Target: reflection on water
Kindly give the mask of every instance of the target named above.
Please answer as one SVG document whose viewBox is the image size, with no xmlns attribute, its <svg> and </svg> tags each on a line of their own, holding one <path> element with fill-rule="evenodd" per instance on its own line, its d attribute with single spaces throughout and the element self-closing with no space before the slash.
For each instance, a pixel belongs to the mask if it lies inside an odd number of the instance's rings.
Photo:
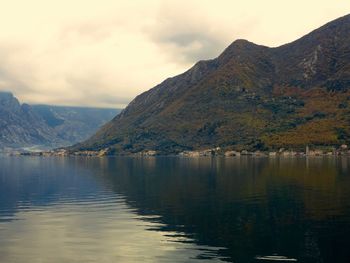
<svg viewBox="0 0 350 263">
<path fill-rule="evenodd" d="M 0 157 L 0 262 L 182 262 L 211 261 L 246 262 L 270 262 L 263 259 L 293 259 L 299 262 L 349 262 L 350 254 L 350 160 L 346 158 L 274 159 L 235 158 L 230 159 L 212 158 L 189 159 L 183 158 L 32 158 Z"/>
</svg>

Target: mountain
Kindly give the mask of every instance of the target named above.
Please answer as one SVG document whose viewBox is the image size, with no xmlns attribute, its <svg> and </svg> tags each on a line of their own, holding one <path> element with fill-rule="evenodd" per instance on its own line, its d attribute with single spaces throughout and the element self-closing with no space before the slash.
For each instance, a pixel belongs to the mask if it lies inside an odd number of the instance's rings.
<svg viewBox="0 0 350 263">
<path fill-rule="evenodd" d="M 0 148 L 9 147 L 17 148 L 17 147 L 51 143 L 55 144 L 63 143 L 60 139 L 55 136 L 53 129 L 47 126 L 43 120 L 33 112 L 32 108 L 27 104 L 20 104 L 18 100 L 10 93 L 0 92 Z"/>
<path fill-rule="evenodd" d="M 50 148 L 71 145 L 87 138 L 93 134 L 102 125 L 113 118 L 120 110 L 108 109 L 82 108 L 76 107 L 67 107 L 40 105 L 35 105 L 21 104 L 10 92 L 0 92 L 0 149 L 6 148 L 19 148 L 37 146 L 47 147 Z"/>
<path fill-rule="evenodd" d="M 50 128 L 54 129 L 58 137 L 64 140 L 66 145 L 70 145 L 85 140 L 95 133 L 101 126 L 109 121 L 122 110 L 116 109 L 93 108 L 83 107 L 52 106 L 48 105 L 32 105 L 31 107 L 36 114 L 41 117 Z"/>
<path fill-rule="evenodd" d="M 239 150 L 269 150 L 282 148 L 300 149 L 308 145 L 338 145 L 350 142 L 350 14 L 331 22 L 291 43 L 274 48 L 258 45 L 245 40 L 236 40 L 218 57 L 212 60 L 198 62 L 191 69 L 180 75 L 168 79 L 146 92 L 138 96 L 118 115 L 104 126 L 93 136 L 84 142 L 71 147 L 70 151 L 110 149 L 110 153 L 132 153 L 148 150 L 154 150 L 160 153 L 175 153 L 185 150 L 195 150 L 216 147 Z"/>
</svg>

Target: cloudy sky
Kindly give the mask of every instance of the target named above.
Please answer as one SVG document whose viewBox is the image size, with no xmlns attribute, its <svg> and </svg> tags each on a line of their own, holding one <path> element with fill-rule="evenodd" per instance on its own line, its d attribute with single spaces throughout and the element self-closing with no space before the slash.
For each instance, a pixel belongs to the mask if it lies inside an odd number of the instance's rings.
<svg viewBox="0 0 350 263">
<path fill-rule="evenodd" d="M 39 103 L 62 105 L 77 105 L 107 107 L 123 107 L 140 93 L 151 88 L 166 78 L 181 73 L 193 65 L 197 60 L 214 58 L 227 46 L 236 39 L 243 38 L 259 44 L 276 46 L 292 41 L 327 22 L 350 12 L 350 0 L 296 0 L 292 1 L 268 0 L 106 0 L 0 0 L 0 90 L 13 92 L 21 101 L 34 104 Z"/>
</svg>

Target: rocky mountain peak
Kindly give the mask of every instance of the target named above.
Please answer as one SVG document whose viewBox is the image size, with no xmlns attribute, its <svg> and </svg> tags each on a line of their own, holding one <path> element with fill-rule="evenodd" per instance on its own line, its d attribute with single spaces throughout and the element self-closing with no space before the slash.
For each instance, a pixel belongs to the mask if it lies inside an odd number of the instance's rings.
<svg viewBox="0 0 350 263">
<path fill-rule="evenodd" d="M 0 151 L 5 148 L 19 148 L 32 146 L 53 147 L 65 146 L 76 142 L 85 139 L 96 131 L 97 127 L 112 119 L 118 111 L 110 109 L 101 109 L 87 108 L 50 106 L 44 105 L 30 105 L 25 103 L 21 104 L 10 92 L 0 92 Z"/>
<path fill-rule="evenodd" d="M 193 67 L 184 73 L 166 80 L 152 89 L 140 95 L 127 107 L 125 111 L 84 143 L 76 145 L 71 149 L 98 149 L 111 148 L 115 153 L 136 152 L 147 150 L 153 150 L 166 153 L 187 150 L 218 147 L 237 150 L 244 149 L 274 149 L 282 147 L 304 147 L 308 144 L 337 145 L 350 142 L 350 14 L 329 23 L 293 42 L 274 48 L 258 45 L 242 39 L 234 41 L 217 59 L 199 62 Z"/>
<path fill-rule="evenodd" d="M 15 98 L 11 92 L 0 92 L 0 108 L 3 110 L 16 111 L 20 109 L 20 105 L 19 101 Z"/>
</svg>

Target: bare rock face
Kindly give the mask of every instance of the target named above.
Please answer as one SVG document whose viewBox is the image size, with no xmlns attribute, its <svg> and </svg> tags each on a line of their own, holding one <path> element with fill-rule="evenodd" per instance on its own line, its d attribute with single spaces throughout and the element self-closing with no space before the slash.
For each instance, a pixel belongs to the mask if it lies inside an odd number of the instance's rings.
<svg viewBox="0 0 350 263">
<path fill-rule="evenodd" d="M 64 107 L 40 105 L 33 106 L 26 104 L 21 105 L 17 99 L 11 93 L 5 92 L 0 92 L 0 150 L 6 147 L 13 148 L 20 148 L 38 145 L 51 148 L 65 146 L 72 144 L 85 139 L 90 136 L 101 126 L 106 122 L 112 119 L 118 112 L 117 110 L 109 109 L 78 108 L 74 107 Z"/>
<path fill-rule="evenodd" d="M 91 138 L 70 148 L 71 151 L 80 150 L 97 150 L 109 147 L 116 153 L 132 153 L 153 150 L 159 153 L 177 153 L 185 151 L 195 151 L 212 148 L 219 146 L 223 149 L 236 151 L 249 150 L 304 149 L 306 145 L 333 145 L 350 144 L 350 14 L 331 22 L 296 41 L 276 48 L 257 45 L 245 40 L 238 40 L 232 43 L 218 58 L 207 61 L 200 61 L 185 73 L 166 80 L 152 89 L 136 97 L 122 113 L 105 125 Z"/>
<path fill-rule="evenodd" d="M 10 93 L 0 93 L 0 146 L 5 147 L 20 147 L 38 144 L 58 143 L 61 141 L 56 138 L 55 132 L 47 126 L 41 118 L 35 114 L 30 106 L 26 104 L 21 105 L 17 99 Z"/>
</svg>

